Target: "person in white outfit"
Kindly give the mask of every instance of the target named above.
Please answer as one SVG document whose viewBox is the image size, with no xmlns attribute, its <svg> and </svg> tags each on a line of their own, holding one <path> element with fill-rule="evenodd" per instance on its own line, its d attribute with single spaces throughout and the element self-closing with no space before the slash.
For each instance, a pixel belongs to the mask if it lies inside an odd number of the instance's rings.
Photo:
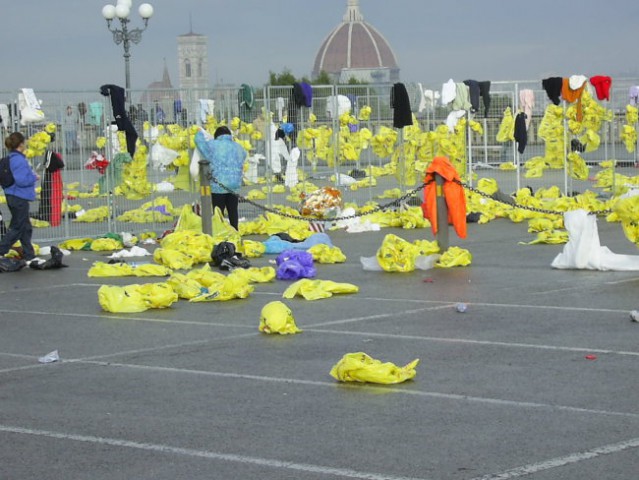
<svg viewBox="0 0 639 480">
<path fill-rule="evenodd" d="M 270 155 L 269 162 L 272 172 L 279 183 L 284 183 L 284 179 L 282 176 L 282 157 L 288 164 L 291 160 L 288 148 L 285 141 L 285 134 L 283 130 L 272 125 L 271 130 L 272 135 L 270 145 Z"/>
</svg>

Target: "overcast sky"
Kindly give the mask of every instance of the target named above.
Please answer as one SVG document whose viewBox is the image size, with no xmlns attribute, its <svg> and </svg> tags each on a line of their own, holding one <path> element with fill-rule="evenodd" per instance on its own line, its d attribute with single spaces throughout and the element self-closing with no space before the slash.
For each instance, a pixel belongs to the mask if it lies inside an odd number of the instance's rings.
<svg viewBox="0 0 639 480">
<path fill-rule="evenodd" d="M 460 81 L 467 78 L 482 80 L 534 80 L 553 75 L 557 76 L 606 74 L 614 76 L 639 76 L 637 45 L 638 0 L 581 1 L 557 0 L 359 0 L 365 20 L 383 33 L 396 53 L 404 82 L 417 81 L 434 86 L 452 78 Z M 177 36 L 189 32 L 189 14 L 193 20 L 193 32 L 208 35 L 211 82 L 261 84 L 267 82 L 269 70 L 279 72 L 288 67 L 296 76 L 310 75 L 315 55 L 323 39 L 341 20 L 346 8 L 346 0 L 150 0 L 156 11 L 141 42 L 132 49 L 132 88 L 140 89 L 161 77 L 165 57 L 173 85 L 177 87 Z M 38 90 L 93 90 L 105 83 L 124 85 L 123 46 L 115 46 L 101 13 L 105 0 L 23 0 L 2 7 L 2 47 L 0 51 L 0 92 L 29 86 Z M 136 10 L 142 2 L 134 0 L 133 27 L 143 25 Z"/>
</svg>

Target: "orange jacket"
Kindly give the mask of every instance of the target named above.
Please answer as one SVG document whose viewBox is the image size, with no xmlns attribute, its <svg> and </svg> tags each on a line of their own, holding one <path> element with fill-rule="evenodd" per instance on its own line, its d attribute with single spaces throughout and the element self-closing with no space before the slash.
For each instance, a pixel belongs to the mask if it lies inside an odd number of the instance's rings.
<svg viewBox="0 0 639 480">
<path fill-rule="evenodd" d="M 467 233 L 466 224 L 466 201 L 464 189 L 461 185 L 454 181 L 460 181 L 459 175 L 454 167 L 446 157 L 435 157 L 426 172 L 425 182 L 427 183 L 424 190 L 424 202 L 421 207 L 425 218 L 430 221 L 433 234 L 437 234 L 437 209 L 436 205 L 437 187 L 435 180 L 436 173 L 444 178 L 443 192 L 448 210 L 448 223 L 453 225 L 457 234 L 461 238 L 466 238 Z"/>
</svg>

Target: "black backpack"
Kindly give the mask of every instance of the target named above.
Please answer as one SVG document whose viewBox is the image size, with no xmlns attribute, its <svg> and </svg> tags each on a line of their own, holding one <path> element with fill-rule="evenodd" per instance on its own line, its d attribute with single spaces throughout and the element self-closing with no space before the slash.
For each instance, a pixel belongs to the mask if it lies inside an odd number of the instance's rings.
<svg viewBox="0 0 639 480">
<path fill-rule="evenodd" d="M 15 180 L 10 165 L 10 157 L 7 156 L 0 159 L 0 186 L 4 189 L 8 188 L 15 183 Z"/>
</svg>

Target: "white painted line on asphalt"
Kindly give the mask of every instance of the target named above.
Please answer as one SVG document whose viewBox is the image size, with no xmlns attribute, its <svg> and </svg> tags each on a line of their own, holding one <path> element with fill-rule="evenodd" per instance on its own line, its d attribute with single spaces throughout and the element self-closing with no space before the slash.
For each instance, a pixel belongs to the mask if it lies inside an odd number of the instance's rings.
<svg viewBox="0 0 639 480">
<path fill-rule="evenodd" d="M 368 337 L 376 337 L 388 339 L 393 338 L 400 339 L 448 343 L 470 344 L 475 345 L 498 346 L 512 348 L 521 348 L 547 350 L 584 353 L 614 354 L 624 356 L 635 356 L 639 357 L 639 352 L 627 351 L 622 351 L 594 348 L 557 346 L 538 344 L 515 343 L 507 342 L 478 340 L 458 338 L 436 337 L 409 335 L 386 333 L 379 333 L 318 329 L 306 327 L 304 332 L 323 333 Z"/>
<path fill-rule="evenodd" d="M 448 305 L 425 307 L 417 309 L 408 310 L 389 313 L 365 316 L 351 318 L 347 319 L 324 322 L 309 325 L 304 328 L 313 328 L 358 322 L 394 317 L 400 318 L 403 315 L 407 315 L 429 311 L 438 310 L 446 308 L 452 308 L 455 304 L 448 304 Z"/>
<path fill-rule="evenodd" d="M 485 404 L 489 405 L 551 410 L 601 415 L 614 416 L 639 419 L 639 414 L 576 407 L 532 402 L 524 402 L 491 398 L 404 389 L 399 387 L 379 386 L 367 384 L 355 384 L 286 378 L 199 370 L 132 364 L 77 360 L 76 363 L 91 364 L 102 366 L 160 372 L 196 375 L 207 377 L 226 378 L 274 383 L 282 383 L 292 385 L 304 385 L 337 388 L 341 387 L 379 392 L 394 393 L 410 395 L 447 400 L 452 400 Z"/>
<path fill-rule="evenodd" d="M 33 355 L 17 354 L 6 352 L 0 352 L 0 356 L 6 356 L 24 359 L 33 360 L 37 360 L 38 357 Z"/>
<path fill-rule="evenodd" d="M 121 320 L 156 323 L 182 325 L 193 325 L 232 328 L 240 328 L 244 329 L 249 328 L 254 329 L 255 327 L 251 326 L 232 324 L 226 324 L 211 322 L 202 322 L 186 320 L 173 320 L 154 318 L 148 318 L 128 316 L 122 316 L 114 315 L 107 313 L 101 314 L 66 313 L 40 311 L 18 310 L 12 310 L 0 309 L 0 313 L 10 313 L 26 315 L 59 316 L 59 317 L 94 318 L 105 320 Z"/>
<path fill-rule="evenodd" d="M 634 282 L 639 281 L 639 277 L 635 278 L 627 279 L 622 280 L 605 282 L 601 284 L 596 284 L 575 286 L 536 292 L 530 292 L 531 295 L 540 295 L 558 293 L 569 291 L 582 290 L 590 288 L 599 288 L 603 286 L 610 285 L 617 285 L 621 284 Z"/>
<path fill-rule="evenodd" d="M 147 451 L 161 454 L 201 458 L 211 460 L 231 462 L 256 466 L 348 478 L 371 480 L 427 480 L 416 478 L 375 473 L 325 466 L 242 455 L 191 449 L 159 444 L 143 443 L 119 439 L 86 435 L 73 434 L 0 425 L 0 432 L 35 436 L 61 440 L 80 442 L 98 445 Z"/>
<path fill-rule="evenodd" d="M 616 313 L 622 313 L 627 315 L 629 311 L 625 309 L 605 309 L 581 307 L 567 307 L 543 305 L 509 304 L 486 303 L 482 302 L 466 302 L 470 305 L 505 308 L 539 309 L 544 310 L 546 309 L 551 310 L 580 312 Z"/>
<path fill-rule="evenodd" d="M 506 480 L 526 476 L 543 471 L 565 466 L 596 458 L 604 455 L 608 455 L 639 447 L 639 437 L 626 441 L 595 448 L 587 451 L 572 454 L 537 463 L 527 465 L 509 470 L 501 473 L 489 474 L 480 477 L 476 477 L 470 480 Z"/>
<path fill-rule="evenodd" d="M 210 344 L 220 341 L 225 341 L 248 337 L 258 336 L 261 333 L 255 332 L 229 336 L 217 337 L 208 339 L 174 344 L 165 345 L 154 347 L 124 351 L 101 355 L 63 360 L 63 363 L 81 363 L 87 361 L 102 359 L 126 355 L 132 355 L 155 352 L 168 349 L 196 346 Z"/>
<path fill-rule="evenodd" d="M 80 284 L 56 284 L 52 285 L 27 288 L 15 288 L 10 290 L 0 291 L 0 294 L 9 294 L 24 293 L 45 291 L 47 290 L 63 288 L 68 288 L 76 286 L 83 286 Z"/>
</svg>

